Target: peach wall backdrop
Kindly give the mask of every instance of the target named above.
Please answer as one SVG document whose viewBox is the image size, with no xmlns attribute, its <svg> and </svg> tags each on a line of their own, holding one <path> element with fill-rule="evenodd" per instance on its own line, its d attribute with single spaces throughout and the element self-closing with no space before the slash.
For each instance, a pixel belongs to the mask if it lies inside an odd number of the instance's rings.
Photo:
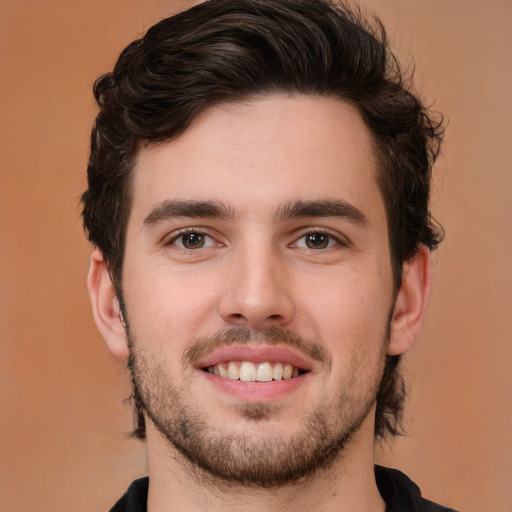
<svg viewBox="0 0 512 512">
<path fill-rule="evenodd" d="M 77 199 L 84 188 L 89 131 L 96 111 L 90 90 L 95 77 L 111 68 L 122 47 L 158 20 L 192 3 L 154 0 L 0 0 L 0 510 L 7 512 L 84 512 L 108 510 L 133 478 L 145 473 L 144 446 L 124 436 L 131 426 L 131 411 L 122 401 L 129 393 L 125 370 L 108 352 L 93 324 L 85 284 L 90 249 L 82 236 Z M 405 363 L 412 394 L 407 408 L 409 436 L 379 450 L 377 460 L 403 469 L 420 484 L 428 497 L 468 512 L 512 512 L 512 425 L 510 368 L 512 360 L 512 263 L 512 160 L 511 156 L 512 4 L 509 0 L 368 0 L 363 4 L 382 16 L 400 57 L 408 63 L 414 54 L 417 69 L 415 83 L 425 99 L 449 117 L 444 154 L 435 171 L 434 213 L 446 227 L 446 240 L 435 257 L 433 294 L 425 328 Z"/>
</svg>

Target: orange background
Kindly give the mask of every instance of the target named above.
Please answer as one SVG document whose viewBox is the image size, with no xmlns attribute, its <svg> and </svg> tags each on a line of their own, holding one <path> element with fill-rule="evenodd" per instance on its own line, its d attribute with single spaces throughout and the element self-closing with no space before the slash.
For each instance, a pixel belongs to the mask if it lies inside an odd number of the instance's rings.
<svg viewBox="0 0 512 512">
<path fill-rule="evenodd" d="M 111 69 L 121 49 L 159 19 L 192 3 L 169 0 L 0 0 L 0 510 L 8 512 L 84 512 L 108 510 L 133 478 L 145 473 L 144 446 L 124 436 L 131 427 L 131 411 L 122 401 L 129 393 L 125 369 L 109 354 L 93 324 L 85 284 L 90 249 L 82 236 L 77 198 L 84 189 L 90 127 L 96 111 L 90 90 L 95 77 Z M 409 436 L 378 451 L 378 460 L 402 469 L 421 485 L 426 496 L 467 512 L 512 512 L 512 476 L 510 384 L 512 292 L 512 160 L 511 156 L 512 4 L 509 0 L 366 0 L 365 5 L 382 16 L 398 54 L 407 64 L 414 55 L 417 70 L 415 84 L 425 99 L 449 117 L 444 154 L 435 171 L 433 211 L 446 227 L 447 238 L 435 256 L 433 296 L 424 329 L 405 364 L 412 391 L 407 411 Z"/>
</svg>

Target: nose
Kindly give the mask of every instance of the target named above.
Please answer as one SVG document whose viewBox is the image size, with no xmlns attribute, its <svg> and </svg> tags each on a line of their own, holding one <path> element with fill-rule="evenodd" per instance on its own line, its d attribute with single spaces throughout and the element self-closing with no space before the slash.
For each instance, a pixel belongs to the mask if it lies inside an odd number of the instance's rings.
<svg viewBox="0 0 512 512">
<path fill-rule="evenodd" d="M 220 315 L 227 324 L 234 326 L 245 326 L 255 330 L 262 330 L 270 327 L 284 326 L 290 323 L 294 315 L 294 304 L 292 298 L 292 285 L 290 273 L 283 258 L 271 247 L 252 249 L 248 247 L 239 251 L 230 261 L 228 274 L 220 301 Z"/>
</svg>

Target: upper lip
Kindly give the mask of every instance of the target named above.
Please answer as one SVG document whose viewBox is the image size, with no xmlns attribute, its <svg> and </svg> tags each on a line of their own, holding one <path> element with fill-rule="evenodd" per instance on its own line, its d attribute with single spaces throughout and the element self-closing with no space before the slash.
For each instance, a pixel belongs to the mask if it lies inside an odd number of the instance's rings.
<svg viewBox="0 0 512 512">
<path fill-rule="evenodd" d="M 205 358 L 199 361 L 196 365 L 197 368 L 206 368 L 227 361 L 245 361 L 254 363 L 269 362 L 280 362 L 289 363 L 298 368 L 307 371 L 311 370 L 312 364 L 306 359 L 286 347 L 280 346 L 265 346 L 259 345 L 255 346 L 247 345 L 232 345 L 215 351 Z"/>
</svg>

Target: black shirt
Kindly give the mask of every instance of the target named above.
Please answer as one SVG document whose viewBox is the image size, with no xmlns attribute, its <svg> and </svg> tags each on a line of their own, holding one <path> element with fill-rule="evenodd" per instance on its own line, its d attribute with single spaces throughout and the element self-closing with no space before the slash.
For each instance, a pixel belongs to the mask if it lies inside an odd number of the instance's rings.
<svg viewBox="0 0 512 512">
<path fill-rule="evenodd" d="M 386 512 L 457 512 L 452 509 L 441 506 L 423 498 L 419 487 L 400 471 L 379 466 L 375 466 L 375 473 L 377 485 L 380 493 L 386 504 Z M 147 512 L 147 503 L 149 479 L 146 477 L 134 481 L 130 486 L 125 494 L 113 507 L 109 512 Z"/>
</svg>

